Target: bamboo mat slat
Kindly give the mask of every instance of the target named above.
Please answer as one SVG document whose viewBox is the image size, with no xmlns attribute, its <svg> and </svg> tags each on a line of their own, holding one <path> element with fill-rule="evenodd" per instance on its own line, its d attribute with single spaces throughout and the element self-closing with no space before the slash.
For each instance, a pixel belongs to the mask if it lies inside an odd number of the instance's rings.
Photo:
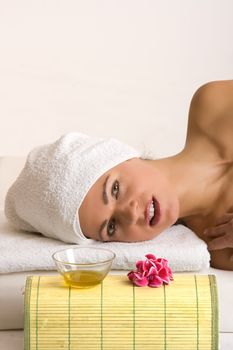
<svg viewBox="0 0 233 350">
<path fill-rule="evenodd" d="M 24 324 L 25 344 L 24 350 L 55 350 L 59 349 L 76 350 L 119 350 L 123 349 L 142 350 L 218 350 L 218 316 L 218 306 L 216 277 L 212 275 L 196 275 L 174 274 L 174 280 L 170 285 L 158 288 L 142 287 L 136 287 L 129 282 L 127 276 L 108 275 L 100 285 L 86 289 L 78 289 L 67 286 L 60 275 L 50 276 L 31 276 L 27 278 L 25 292 L 25 320 Z"/>
</svg>

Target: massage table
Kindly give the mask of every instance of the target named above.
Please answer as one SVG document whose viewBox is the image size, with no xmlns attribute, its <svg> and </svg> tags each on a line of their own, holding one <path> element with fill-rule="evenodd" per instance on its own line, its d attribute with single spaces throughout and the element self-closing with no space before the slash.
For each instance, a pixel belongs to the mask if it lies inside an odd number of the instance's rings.
<svg viewBox="0 0 233 350">
<path fill-rule="evenodd" d="M 25 271 L 1 274 L 0 277 L 0 350 L 23 350 L 23 329 L 24 307 L 24 293 L 25 283 L 27 276 L 36 275 L 55 275 L 58 271 L 37 271 Z M 230 271 L 226 271 L 210 268 L 195 272 L 195 274 L 215 274 L 217 278 L 220 317 L 219 328 L 220 345 L 222 350 L 228 350 L 233 349 L 233 273 Z M 16 177 L 25 161 L 25 157 L 6 157 L 0 159 L 0 209 L 3 210 L 4 198 L 7 190 Z M 111 270 L 110 274 L 127 275 L 127 270 Z M 190 274 L 194 272 L 184 272 Z"/>
</svg>

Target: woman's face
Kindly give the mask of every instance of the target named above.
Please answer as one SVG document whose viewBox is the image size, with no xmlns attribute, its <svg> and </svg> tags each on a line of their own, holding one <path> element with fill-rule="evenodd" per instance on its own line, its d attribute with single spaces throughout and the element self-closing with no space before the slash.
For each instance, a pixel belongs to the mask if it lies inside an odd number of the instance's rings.
<svg viewBox="0 0 233 350">
<path fill-rule="evenodd" d="M 85 236 L 94 240 L 131 242 L 149 240 L 153 238 L 176 222 L 179 216 L 179 204 L 177 196 L 166 178 L 155 166 L 153 162 L 137 158 L 133 158 L 118 165 L 108 171 L 100 177 L 87 193 L 78 212 L 81 229 Z"/>
</svg>

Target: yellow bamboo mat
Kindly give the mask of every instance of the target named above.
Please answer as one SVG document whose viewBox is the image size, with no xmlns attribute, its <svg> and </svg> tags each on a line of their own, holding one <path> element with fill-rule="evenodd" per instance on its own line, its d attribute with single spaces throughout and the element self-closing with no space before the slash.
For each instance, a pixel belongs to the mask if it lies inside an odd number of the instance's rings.
<svg viewBox="0 0 233 350">
<path fill-rule="evenodd" d="M 63 279 L 60 275 L 50 276 L 32 276 L 27 278 L 25 296 L 25 350 L 56 350 L 60 349 L 75 350 L 86 350 L 97 349 L 104 350 L 125 349 L 139 350 L 160 349 L 167 350 L 218 349 L 218 308 L 216 279 L 214 275 L 196 275 L 174 274 L 174 280 L 170 285 L 158 288 L 142 287 L 136 287 L 129 282 L 126 275 L 117 276 L 108 275 L 102 283 L 89 289 L 78 289 L 66 286 Z"/>
</svg>

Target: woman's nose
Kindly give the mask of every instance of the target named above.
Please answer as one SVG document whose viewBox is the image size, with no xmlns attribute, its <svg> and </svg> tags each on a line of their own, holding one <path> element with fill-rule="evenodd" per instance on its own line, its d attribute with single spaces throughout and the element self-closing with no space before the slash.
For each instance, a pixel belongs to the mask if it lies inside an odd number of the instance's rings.
<svg viewBox="0 0 233 350">
<path fill-rule="evenodd" d="M 139 206 L 137 201 L 133 199 L 130 200 L 122 205 L 120 209 L 121 215 L 124 221 L 129 225 L 135 224 L 138 220 L 139 216 Z"/>
</svg>

